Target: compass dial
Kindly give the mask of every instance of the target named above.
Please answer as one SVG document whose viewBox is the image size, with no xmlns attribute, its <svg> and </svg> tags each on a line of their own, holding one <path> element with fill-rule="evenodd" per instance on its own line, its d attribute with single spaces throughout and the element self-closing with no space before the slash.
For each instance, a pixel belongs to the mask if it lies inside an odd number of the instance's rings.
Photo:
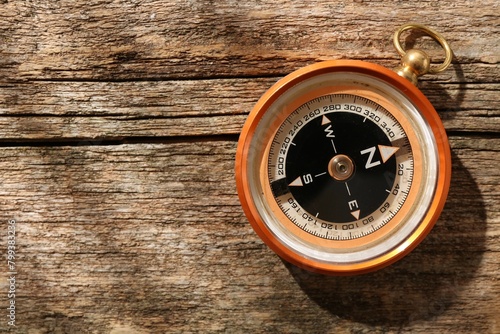
<svg viewBox="0 0 500 334">
<path fill-rule="evenodd" d="M 442 210 L 449 186 L 451 170 L 450 155 L 446 134 L 437 114 L 424 95 L 407 80 L 380 66 L 360 61 L 330 61 L 312 65 L 299 70 L 282 79 L 264 94 L 250 114 L 241 134 L 236 157 L 236 179 L 240 201 L 253 228 L 266 244 L 286 260 L 307 269 L 327 274 L 355 274 L 379 269 L 401 258 L 413 249 L 431 229 Z"/>
<path fill-rule="evenodd" d="M 404 203 L 411 187 L 413 174 L 413 157 L 409 140 L 401 124 L 385 108 L 369 99 L 349 94 L 332 94 L 319 97 L 302 105 L 291 113 L 280 126 L 271 144 L 268 163 L 268 176 L 273 195 L 282 212 L 294 223 L 303 230 L 321 238 L 341 240 L 358 238 L 376 231 L 392 219 Z"/>
</svg>

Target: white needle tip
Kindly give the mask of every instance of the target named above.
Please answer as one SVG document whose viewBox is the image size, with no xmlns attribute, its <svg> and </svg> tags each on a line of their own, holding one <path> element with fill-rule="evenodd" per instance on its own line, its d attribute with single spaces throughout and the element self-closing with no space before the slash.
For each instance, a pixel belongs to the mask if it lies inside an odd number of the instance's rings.
<svg viewBox="0 0 500 334">
<path fill-rule="evenodd" d="M 387 146 L 382 145 L 378 145 L 378 148 L 380 152 L 383 162 L 384 163 L 392 157 L 399 149 L 399 147 Z"/>
<path fill-rule="evenodd" d="M 289 186 L 303 186 L 303 183 L 300 176 L 299 177 L 294 180 L 294 181 L 289 184 Z"/>
</svg>

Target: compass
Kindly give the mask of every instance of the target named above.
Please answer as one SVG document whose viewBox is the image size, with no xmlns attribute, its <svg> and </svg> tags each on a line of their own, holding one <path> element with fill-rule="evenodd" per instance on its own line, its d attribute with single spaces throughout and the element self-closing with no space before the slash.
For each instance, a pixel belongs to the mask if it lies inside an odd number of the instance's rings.
<svg viewBox="0 0 500 334">
<path fill-rule="evenodd" d="M 451 178 L 451 161 L 448 140 L 439 116 L 428 100 L 416 87 L 417 77 L 426 73 L 436 73 L 445 69 L 451 62 L 452 52 L 444 38 L 432 29 L 416 24 L 408 24 L 397 30 L 393 41 L 402 58 L 402 64 L 394 71 L 378 65 L 358 60 L 336 60 L 320 62 L 300 69 L 280 80 L 263 95 L 251 112 L 241 132 L 236 158 L 236 178 L 239 197 L 246 215 L 255 231 L 268 246 L 284 259 L 300 267 L 325 274 L 342 275 L 358 274 L 380 269 L 400 259 L 416 247 L 431 230 L 444 206 Z M 439 42 L 446 52 L 445 62 L 437 68 L 430 67 L 430 58 L 421 50 L 403 50 L 399 43 L 400 33 L 410 29 L 421 30 Z"/>
</svg>

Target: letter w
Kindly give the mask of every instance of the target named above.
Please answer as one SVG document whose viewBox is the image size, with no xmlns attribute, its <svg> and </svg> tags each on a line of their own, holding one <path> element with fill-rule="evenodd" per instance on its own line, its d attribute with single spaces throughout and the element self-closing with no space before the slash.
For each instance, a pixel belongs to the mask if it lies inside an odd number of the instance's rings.
<svg viewBox="0 0 500 334">
<path fill-rule="evenodd" d="M 331 129 L 332 125 L 330 125 L 325 129 L 324 130 L 326 133 L 326 137 L 331 138 L 335 138 L 335 135 L 333 134 L 333 130 Z"/>
</svg>

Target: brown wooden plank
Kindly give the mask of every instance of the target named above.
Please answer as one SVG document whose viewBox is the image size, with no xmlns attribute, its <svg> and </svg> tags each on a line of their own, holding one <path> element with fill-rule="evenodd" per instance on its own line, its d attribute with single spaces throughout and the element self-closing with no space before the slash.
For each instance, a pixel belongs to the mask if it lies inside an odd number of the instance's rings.
<svg viewBox="0 0 500 334">
<path fill-rule="evenodd" d="M 498 270 L 500 266 L 499 83 L 498 2 L 493 0 L 395 1 L 212 1 L 6 0 L 0 2 L 0 217 L 5 226 L 10 218 L 17 221 L 16 329 L 6 324 L 6 296 L 0 298 L 0 332 L 31 333 L 156 333 L 160 332 L 295 333 L 499 333 L 500 284 Z M 236 137 L 248 113 L 262 93 L 279 78 L 307 64 L 328 59 L 361 59 L 393 68 L 399 60 L 390 42 L 395 28 L 414 19 L 435 28 L 447 38 L 456 54 L 452 67 L 437 76 L 423 77 L 420 87 L 438 111 L 449 133 L 454 165 L 450 195 L 440 220 L 423 244 L 402 261 L 380 272 L 356 277 L 326 277 L 308 273 L 284 263 L 259 240 L 244 217 L 236 195 L 233 172 Z M 442 52 L 436 44 L 416 34 L 402 37 L 406 44 L 428 49 L 436 63 L 442 60 Z M 0 269 L 3 281 L 7 271 L 5 262 Z M 1 249 L 6 245 L 3 231 Z"/>
<path fill-rule="evenodd" d="M 104 117 L 144 118 L 167 117 L 174 118 L 225 115 L 239 115 L 248 113 L 261 95 L 282 77 L 270 78 L 242 78 L 232 79 L 112 82 L 44 82 L 6 83 L 0 86 L 0 113 L 5 116 L 65 116 L 84 117 L 95 116 Z M 439 112 L 445 113 L 449 112 L 486 111 L 490 113 L 498 112 L 498 99 L 499 83 L 464 83 L 460 84 L 438 83 L 423 79 L 419 87 Z"/>
<path fill-rule="evenodd" d="M 305 272 L 284 263 L 265 246 L 252 231 L 238 203 L 232 170 L 236 142 L 214 141 L 186 143 L 64 147 L 12 147 L 0 149 L 0 213 L 3 218 L 16 220 L 18 249 L 18 330 L 25 333 L 35 329 L 39 332 L 110 332 L 121 328 L 130 332 L 271 332 L 346 333 L 354 331 L 421 333 L 437 332 L 446 333 L 493 333 L 498 325 L 498 275 L 500 243 L 500 212 L 497 204 L 500 198 L 500 174 L 497 167 L 500 140 L 460 137 L 452 140 L 454 171 L 451 192 L 441 219 L 423 244 L 402 261 L 377 273 L 351 278 L 326 277 Z"/>
<path fill-rule="evenodd" d="M 182 78 L 282 75 L 314 61 L 327 59 L 350 58 L 379 61 L 390 67 L 395 66 L 396 54 L 391 44 L 392 33 L 400 25 L 419 18 L 422 22 L 439 30 L 448 38 L 454 49 L 460 72 L 443 75 L 448 80 L 485 82 L 498 81 L 499 46 L 497 37 L 499 30 L 498 3 L 494 0 L 472 1 L 421 1 L 417 3 L 352 1 L 335 3 L 324 0 L 311 2 L 281 1 L 262 1 L 237 4 L 233 1 L 200 1 L 196 2 L 176 1 L 100 1 L 90 4 L 78 1 L 55 2 L 48 0 L 32 2 L 15 0 L 4 3 L 0 8 L 0 49 L 2 53 L 0 64 L 9 78 L 79 79 Z M 430 47 L 437 56 L 440 52 L 431 43 Z"/>
<path fill-rule="evenodd" d="M 0 110 L 4 114 L 0 118 L 1 137 L 3 141 L 9 141 L 54 139 L 83 141 L 90 140 L 119 140 L 132 137 L 166 137 L 212 135 L 238 135 L 246 116 L 258 99 L 278 78 L 261 79 L 234 79 L 151 82 L 37 82 L 10 84 L 0 89 Z M 437 84 L 425 81 L 421 88 L 439 112 L 448 131 L 480 132 L 500 132 L 498 95 L 500 84 Z"/>
</svg>

